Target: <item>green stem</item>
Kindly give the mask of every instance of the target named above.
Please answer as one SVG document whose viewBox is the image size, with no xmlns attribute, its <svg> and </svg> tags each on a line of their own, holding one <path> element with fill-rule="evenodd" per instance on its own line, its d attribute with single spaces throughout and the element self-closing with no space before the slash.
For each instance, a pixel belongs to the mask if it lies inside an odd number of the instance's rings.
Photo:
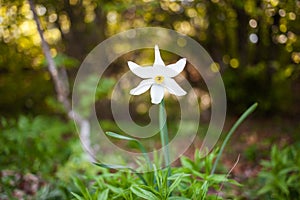
<svg viewBox="0 0 300 200">
<path fill-rule="evenodd" d="M 168 145 L 169 141 L 168 136 L 167 119 L 165 108 L 164 99 L 163 99 L 160 104 L 159 109 L 159 120 L 160 134 L 162 146 L 163 149 L 164 147 L 164 158 L 165 166 L 168 168 L 167 177 L 171 176 L 170 159 L 170 157 Z M 170 186 L 170 181 L 166 181 L 168 182 L 168 186 Z"/>
<path fill-rule="evenodd" d="M 159 120 L 160 134 L 162 146 L 164 149 L 164 158 L 165 164 L 168 168 L 170 164 L 169 149 L 167 145 L 168 145 L 168 130 L 167 126 L 166 117 L 165 107 L 164 100 L 162 100 L 159 107 Z"/>
</svg>

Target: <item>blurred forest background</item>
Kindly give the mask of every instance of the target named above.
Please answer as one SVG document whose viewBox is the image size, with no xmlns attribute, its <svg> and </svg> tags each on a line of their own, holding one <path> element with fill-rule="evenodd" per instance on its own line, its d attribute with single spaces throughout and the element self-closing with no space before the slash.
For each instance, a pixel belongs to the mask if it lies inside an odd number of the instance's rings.
<svg viewBox="0 0 300 200">
<path fill-rule="evenodd" d="M 171 1 L 139 0 L 34 0 L 35 6 L 40 20 L 46 41 L 50 46 L 51 54 L 59 68 L 65 68 L 70 81 L 70 90 L 80 64 L 88 53 L 100 42 L 115 34 L 132 28 L 154 26 L 172 29 L 191 37 L 200 43 L 208 52 L 216 63 L 213 69 L 221 72 L 226 88 L 229 114 L 233 118 L 254 102 L 260 103 L 256 117 L 266 121 L 272 129 L 263 132 L 276 132 L 285 121 L 289 124 L 284 126 L 286 133 L 266 144 L 270 145 L 274 142 L 290 141 L 290 134 L 299 135 L 299 131 L 300 94 L 300 0 L 193 0 Z M 59 177 L 67 183 L 68 174 L 73 174 L 72 169 L 76 167 L 76 158 L 71 155 L 78 155 L 80 145 L 73 141 L 78 140 L 72 124 L 68 122 L 62 107 L 57 100 L 53 82 L 47 68 L 47 62 L 43 54 L 36 24 L 28 2 L 24 0 L 0 0 L 0 114 L 1 118 L 0 147 L 0 170 L 2 170 L 0 191 L 4 196 L 9 194 L 16 196 L 16 187 L 21 194 L 36 194 L 37 189 L 49 182 L 54 181 Z M 101 89 L 99 98 L 107 99 L 115 78 L 120 73 L 128 70 L 125 66 L 121 66 L 115 61 L 109 72 L 111 76 Z M 246 153 L 251 161 L 257 163 L 259 159 L 256 146 L 250 146 Z M 195 88 L 201 87 L 201 77 L 192 77 L 188 66 L 185 70 L 188 78 Z M 24 183 L 33 182 L 36 188 L 25 188 Z M 256 127 L 255 122 L 250 122 L 249 126 Z M 243 128 L 249 132 L 254 131 L 248 127 Z"/>
<path fill-rule="evenodd" d="M 300 9 L 300 2 L 295 0 L 285 1 L 272 0 L 258 1 L 250 0 L 242 1 L 238 0 L 172 1 L 118 1 L 66 0 L 64 1 L 36 1 L 36 6 L 44 31 L 44 35 L 51 48 L 51 52 L 56 61 L 58 66 L 66 67 L 71 77 L 72 77 L 85 57 L 98 43 L 119 32 L 133 28 L 151 26 L 158 26 L 176 30 L 193 38 L 203 45 L 217 64 L 217 68 L 222 72 L 230 105 L 229 111 L 240 111 L 256 100 L 260 103 L 260 108 L 263 113 L 272 113 L 299 114 L 299 107 L 296 102 L 299 98 L 299 79 L 300 45 L 299 35 L 300 29 L 300 20 L 298 16 Z M 0 105 L 1 114 L 7 116 L 14 116 L 20 113 L 31 113 L 38 114 L 52 111 L 48 104 L 54 96 L 53 85 L 45 66 L 45 60 L 41 50 L 40 38 L 27 1 L 2 1 L 0 16 L 1 27 L 0 31 L 1 41 L 0 45 L 1 79 L 0 89 L 1 93 Z M 116 66 L 116 72 L 122 66 Z"/>
</svg>

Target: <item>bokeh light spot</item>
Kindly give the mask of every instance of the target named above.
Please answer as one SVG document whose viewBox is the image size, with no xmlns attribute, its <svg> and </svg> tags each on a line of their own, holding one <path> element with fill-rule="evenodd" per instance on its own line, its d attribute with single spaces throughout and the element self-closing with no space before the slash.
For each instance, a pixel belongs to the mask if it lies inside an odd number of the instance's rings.
<svg viewBox="0 0 300 200">
<path fill-rule="evenodd" d="M 285 33 L 287 30 L 287 28 L 285 24 L 281 24 L 279 27 L 280 31 Z"/>
<path fill-rule="evenodd" d="M 22 33 L 24 36 L 28 36 L 33 35 L 36 31 L 36 23 L 32 20 L 27 20 L 25 21 L 21 24 L 19 28 L 20 28 L 21 35 Z"/>
<path fill-rule="evenodd" d="M 170 3 L 169 8 L 174 12 L 179 12 L 181 10 L 181 6 L 175 2 L 171 2 L 173 3 Z"/>
<path fill-rule="evenodd" d="M 293 50 L 293 46 L 291 44 L 287 44 L 286 47 L 285 47 L 288 52 L 292 52 Z"/>
<path fill-rule="evenodd" d="M 53 13 L 49 15 L 48 19 L 50 23 L 54 23 L 57 19 L 58 18 L 56 13 Z"/>
<path fill-rule="evenodd" d="M 255 19 L 251 19 L 250 21 L 249 19 L 249 26 L 252 28 L 256 28 L 257 26 L 257 21 Z"/>
<path fill-rule="evenodd" d="M 214 72 L 219 72 L 220 68 L 220 65 L 216 62 L 215 62 L 211 64 L 210 67 L 211 71 Z"/>
<path fill-rule="evenodd" d="M 289 15 L 288 15 L 290 20 L 295 20 L 296 18 L 296 14 L 294 12 L 290 12 Z"/>
<path fill-rule="evenodd" d="M 45 15 L 45 14 L 47 10 L 43 5 L 37 5 L 36 7 L 36 11 L 37 15 L 41 16 Z"/>
<path fill-rule="evenodd" d="M 76 5 L 78 2 L 78 0 L 69 0 L 70 5 Z"/>
<path fill-rule="evenodd" d="M 186 40 L 183 38 L 178 38 L 177 41 L 178 46 L 182 47 L 186 46 Z"/>
<path fill-rule="evenodd" d="M 223 63 L 228 64 L 229 64 L 230 60 L 230 56 L 228 55 L 224 55 L 222 58 Z"/>
<path fill-rule="evenodd" d="M 209 95 L 210 94 L 205 93 L 207 94 L 202 95 L 201 98 L 200 106 L 201 110 L 205 110 L 209 108 L 211 103 L 211 99 Z"/>
<path fill-rule="evenodd" d="M 191 8 L 192 9 L 188 9 L 187 11 L 187 15 L 191 18 L 193 18 L 197 16 L 197 11 L 196 10 Z"/>
<path fill-rule="evenodd" d="M 108 23 L 113 24 L 115 24 L 117 21 L 117 12 L 115 11 L 110 11 L 109 13 L 108 11 L 107 17 Z"/>
<path fill-rule="evenodd" d="M 290 30 L 287 34 L 289 41 L 294 42 L 298 41 L 297 40 L 297 38 L 296 34 L 291 31 Z"/>
<path fill-rule="evenodd" d="M 63 33 L 68 33 L 70 30 L 71 23 L 67 15 L 65 14 L 61 14 L 59 18 L 59 21 L 61 29 Z"/>
<path fill-rule="evenodd" d="M 238 68 L 239 67 L 239 63 L 238 59 L 234 58 L 230 60 L 230 66 L 233 68 Z"/>
<path fill-rule="evenodd" d="M 258 38 L 257 34 L 253 33 L 252 33 L 249 35 L 249 39 L 251 43 L 257 43 L 258 42 Z"/>
<path fill-rule="evenodd" d="M 286 15 L 286 11 L 284 9 L 280 9 L 278 12 L 281 17 L 285 17 Z"/>
<path fill-rule="evenodd" d="M 147 107 L 145 103 L 142 103 L 138 104 L 138 105 L 136 109 L 139 114 L 143 114 L 147 113 L 148 108 Z"/>
<path fill-rule="evenodd" d="M 282 44 L 286 43 L 287 42 L 287 38 L 286 35 L 282 34 L 281 34 L 277 37 L 277 41 Z"/>
<path fill-rule="evenodd" d="M 299 64 L 300 62 L 300 52 L 293 52 L 291 57 L 292 57 L 293 62 L 296 62 L 294 63 Z"/>
<path fill-rule="evenodd" d="M 274 7 L 275 7 L 279 4 L 279 0 L 270 0 L 271 5 Z"/>
</svg>

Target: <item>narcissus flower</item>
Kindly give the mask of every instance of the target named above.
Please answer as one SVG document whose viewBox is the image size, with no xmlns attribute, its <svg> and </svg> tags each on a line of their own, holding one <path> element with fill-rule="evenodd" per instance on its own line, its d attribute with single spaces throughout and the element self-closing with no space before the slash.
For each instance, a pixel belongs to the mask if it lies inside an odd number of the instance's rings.
<svg viewBox="0 0 300 200">
<path fill-rule="evenodd" d="M 163 61 L 161 57 L 159 49 L 157 45 L 155 45 L 155 58 L 153 66 L 142 67 L 135 63 L 130 61 L 128 63 L 129 68 L 134 74 L 143 79 L 136 88 L 132 89 L 130 92 L 131 95 L 139 95 L 145 92 L 150 88 L 151 102 L 154 104 L 159 104 L 162 100 L 164 96 L 164 91 L 165 89 L 170 93 L 177 96 L 182 96 L 186 94 L 186 93 L 176 82 L 173 78 L 174 77 L 181 73 L 184 68 L 186 64 L 186 60 L 184 57 L 175 63 L 166 66 Z"/>
</svg>

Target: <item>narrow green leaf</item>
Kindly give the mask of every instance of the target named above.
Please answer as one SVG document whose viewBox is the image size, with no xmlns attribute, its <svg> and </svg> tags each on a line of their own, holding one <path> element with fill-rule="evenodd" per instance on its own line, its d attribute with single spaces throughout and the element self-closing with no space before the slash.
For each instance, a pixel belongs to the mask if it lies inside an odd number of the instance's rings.
<svg viewBox="0 0 300 200">
<path fill-rule="evenodd" d="M 100 193 L 97 198 L 97 200 L 107 200 L 108 199 L 109 189 L 106 189 Z"/>
<path fill-rule="evenodd" d="M 196 176 L 203 179 L 206 179 L 207 175 L 205 174 L 203 174 L 195 170 L 191 170 L 191 173 Z"/>
<path fill-rule="evenodd" d="M 300 183 L 298 182 L 300 179 L 299 175 L 300 175 L 298 171 L 299 176 L 298 174 L 298 176 L 295 174 L 290 175 L 287 180 L 286 183 L 291 187 L 295 187 L 295 183 Z"/>
<path fill-rule="evenodd" d="M 171 197 L 170 197 L 166 200 L 189 200 L 191 199 L 183 197 L 177 196 L 173 196 Z"/>
<path fill-rule="evenodd" d="M 257 195 L 261 195 L 269 192 L 273 190 L 273 186 L 271 185 L 267 185 L 263 186 L 259 191 L 258 189 Z"/>
<path fill-rule="evenodd" d="M 201 200 L 206 198 L 208 191 L 209 186 L 208 181 L 204 181 L 204 182 L 201 187 L 200 190 L 200 194 L 201 192 L 200 197 L 201 195 Z"/>
<path fill-rule="evenodd" d="M 176 177 L 182 176 L 184 178 L 185 177 L 189 177 L 192 175 L 185 173 L 179 173 L 182 171 L 178 172 L 177 172 L 172 175 L 173 176 L 168 177 L 169 180 L 175 180 L 178 178 Z"/>
<path fill-rule="evenodd" d="M 185 167 L 189 169 L 194 169 L 194 165 L 193 161 L 188 158 L 184 156 L 180 158 L 181 163 L 183 167 Z"/>
<path fill-rule="evenodd" d="M 284 181 L 276 179 L 276 184 L 284 194 L 289 195 L 289 191 L 288 186 Z"/>
<path fill-rule="evenodd" d="M 226 175 L 212 174 L 214 175 L 209 175 L 207 178 L 208 181 L 211 181 L 219 183 L 223 182 L 227 182 L 228 180 L 227 176 Z"/>
<path fill-rule="evenodd" d="M 288 167 L 279 171 L 278 174 L 279 175 L 285 175 L 293 171 L 297 170 L 293 165 L 292 167 Z"/>
<path fill-rule="evenodd" d="M 106 136 L 107 135 L 114 138 L 124 140 L 131 141 L 135 142 L 138 146 L 138 147 L 143 154 L 143 155 L 147 162 L 150 170 L 151 168 L 152 170 L 152 164 L 148 155 L 148 153 L 142 143 L 138 140 L 137 139 L 122 135 L 112 132 L 106 132 Z"/>
<path fill-rule="evenodd" d="M 111 137 L 123 140 L 134 141 L 139 141 L 137 139 L 129 137 L 122 135 L 112 132 L 106 132 L 106 135 L 111 136 Z"/>
<path fill-rule="evenodd" d="M 120 165 L 114 165 L 106 164 L 98 163 L 94 162 L 93 164 L 97 165 L 97 166 L 109 169 L 131 169 L 129 167 Z"/>
<path fill-rule="evenodd" d="M 156 183 L 158 188 L 161 188 L 162 186 L 162 180 L 161 176 L 158 172 L 158 171 L 155 165 L 153 165 L 154 169 L 155 183 Z"/>
<path fill-rule="evenodd" d="M 230 179 L 229 178 L 228 183 L 241 187 L 244 186 L 235 180 L 231 179 Z"/>
<path fill-rule="evenodd" d="M 86 200 L 84 198 L 73 192 L 70 193 L 78 200 Z"/>
<path fill-rule="evenodd" d="M 174 181 L 169 188 L 168 195 L 169 196 L 173 191 L 180 183 L 182 179 L 184 176 L 183 175 L 185 174 L 180 174 Z"/>
<path fill-rule="evenodd" d="M 243 121 L 255 110 L 258 105 L 258 103 L 254 103 L 252 106 L 247 109 L 235 123 L 230 130 L 225 138 L 224 142 L 222 144 L 219 152 L 215 161 L 213 165 L 213 167 L 211 171 L 211 174 L 214 174 L 215 171 L 221 156 L 224 150 L 224 149 L 230 138 L 234 132 Z"/>
<path fill-rule="evenodd" d="M 154 188 L 154 187 L 143 185 L 138 185 L 139 188 L 152 192 L 155 196 L 160 197 L 161 197 L 161 193 Z"/>
<path fill-rule="evenodd" d="M 147 190 L 143 189 L 136 185 L 134 185 L 130 187 L 130 190 L 136 195 L 141 198 L 149 200 L 161 200 L 157 197 L 156 196 L 156 195 L 151 192 Z"/>
<path fill-rule="evenodd" d="M 86 199 L 92 199 L 90 195 L 88 190 L 83 183 L 79 178 L 74 178 L 73 180 L 75 184 L 75 186 L 79 189 L 82 194 L 84 198 L 84 199 L 88 200 Z"/>
<path fill-rule="evenodd" d="M 162 186 L 163 187 L 159 188 L 160 193 L 163 198 L 167 198 L 169 195 L 168 191 L 169 187 L 169 186 L 171 183 L 170 179 L 169 181 L 168 179 L 170 168 L 169 166 L 167 170 L 168 171 L 162 170 L 160 171 L 162 175 Z"/>
<path fill-rule="evenodd" d="M 114 185 L 107 184 L 106 186 L 112 193 L 119 194 L 123 192 L 123 189 L 122 189 L 118 187 L 112 186 Z"/>
<path fill-rule="evenodd" d="M 141 174 L 142 173 L 139 173 L 135 170 L 129 167 L 125 166 L 117 165 L 113 165 L 98 163 L 92 163 L 100 167 L 111 169 L 127 169 L 131 171 L 139 177 L 145 185 L 148 185 L 146 181 Z"/>
</svg>

